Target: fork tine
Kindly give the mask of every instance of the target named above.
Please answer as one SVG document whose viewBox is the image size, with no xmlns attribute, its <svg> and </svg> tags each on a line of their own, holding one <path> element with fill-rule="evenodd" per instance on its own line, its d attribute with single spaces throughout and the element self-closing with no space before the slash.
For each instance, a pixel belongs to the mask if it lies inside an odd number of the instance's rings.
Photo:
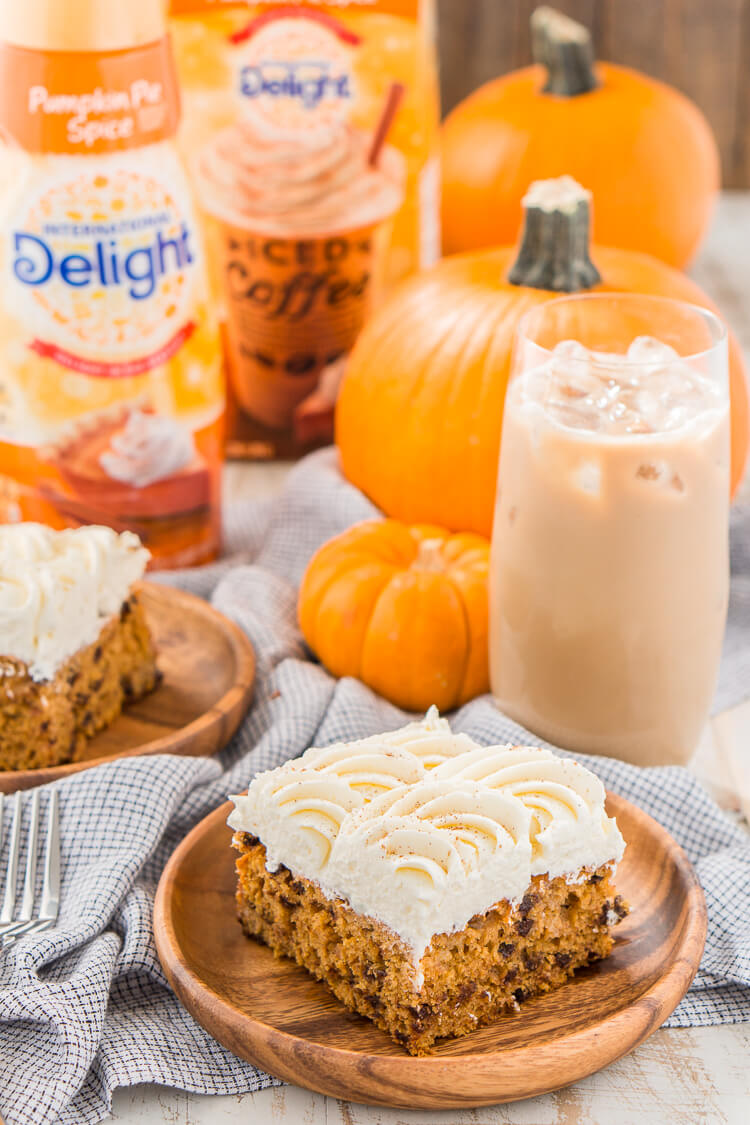
<svg viewBox="0 0 750 1125">
<path fill-rule="evenodd" d="M 9 924 L 13 919 L 13 914 L 15 903 L 15 893 L 20 845 L 20 835 L 22 811 L 20 790 L 15 794 L 13 823 L 11 831 L 10 850 L 6 871 L 6 884 L 2 912 L 0 912 L 0 924 Z"/>
<path fill-rule="evenodd" d="M 53 921 L 57 919 L 59 908 L 60 872 L 59 802 L 57 790 L 53 790 L 50 796 L 48 811 L 48 819 L 44 861 L 44 876 L 41 907 L 39 918 L 44 921 Z"/>
<path fill-rule="evenodd" d="M 39 790 L 35 789 L 32 796 L 31 812 L 28 833 L 28 840 L 23 894 L 19 922 L 29 922 L 32 917 L 34 904 L 37 867 L 39 815 Z"/>
</svg>

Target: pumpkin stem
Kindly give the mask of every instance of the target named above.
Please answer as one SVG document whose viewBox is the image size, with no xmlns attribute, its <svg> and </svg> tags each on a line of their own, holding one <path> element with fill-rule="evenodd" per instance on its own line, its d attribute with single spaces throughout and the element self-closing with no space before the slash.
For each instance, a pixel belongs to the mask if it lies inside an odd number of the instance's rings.
<svg viewBox="0 0 750 1125">
<path fill-rule="evenodd" d="M 442 551 L 444 544 L 444 540 L 435 538 L 436 539 L 424 539 L 419 541 L 417 554 L 415 563 L 419 568 L 430 571 L 443 571 L 446 569 Z"/>
<path fill-rule="evenodd" d="M 547 68 L 547 80 L 542 92 L 562 97 L 572 97 L 595 90 L 599 84 L 594 67 L 594 55 L 590 32 L 586 27 L 550 7 L 544 6 L 534 10 L 531 18 L 532 54 L 535 62 Z"/>
<path fill-rule="evenodd" d="M 510 284 L 559 292 L 576 292 L 590 288 L 601 282 L 601 276 L 589 256 L 590 226 L 590 194 L 568 175 L 559 178 L 532 183 L 523 200 L 525 223 L 518 256 L 508 275 Z"/>
</svg>

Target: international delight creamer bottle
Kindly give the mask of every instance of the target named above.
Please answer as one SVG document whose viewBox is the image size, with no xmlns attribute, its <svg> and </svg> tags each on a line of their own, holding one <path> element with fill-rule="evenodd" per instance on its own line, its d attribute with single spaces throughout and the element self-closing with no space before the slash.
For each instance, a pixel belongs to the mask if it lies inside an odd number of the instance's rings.
<svg viewBox="0 0 750 1125">
<path fill-rule="evenodd" d="M 162 0 L 0 0 L 0 289 L 0 519 L 4 521 L 35 520 L 59 527 L 98 522 L 136 531 L 151 550 L 157 567 L 198 564 L 215 556 L 219 546 L 219 493 L 224 395 L 217 328 L 210 310 L 204 259 L 194 205 L 174 141 L 179 118 L 178 93 Z"/>
</svg>

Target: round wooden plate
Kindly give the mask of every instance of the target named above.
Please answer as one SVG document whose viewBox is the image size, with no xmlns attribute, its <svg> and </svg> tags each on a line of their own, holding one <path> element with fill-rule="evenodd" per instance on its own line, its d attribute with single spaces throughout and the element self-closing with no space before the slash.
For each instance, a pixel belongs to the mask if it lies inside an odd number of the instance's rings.
<svg viewBox="0 0 750 1125">
<path fill-rule="evenodd" d="M 157 649 L 157 662 L 164 679 L 152 694 L 126 708 L 112 725 L 89 741 L 75 762 L 60 766 L 20 771 L 0 771 L 0 792 L 8 793 L 41 785 L 116 758 L 169 753 L 191 756 L 208 756 L 222 749 L 236 732 L 250 704 L 255 676 L 255 656 L 249 640 L 235 624 L 197 597 L 170 587 L 144 582 L 137 587 Z"/>
<path fill-rule="evenodd" d="M 291 1083 L 345 1100 L 410 1109 L 466 1108 L 520 1099 L 554 1090 L 585 1077 L 629 1051 L 659 1027 L 685 994 L 699 965 L 707 930 L 703 893 L 682 848 L 653 819 L 623 799 L 610 794 L 607 809 L 616 816 L 628 846 L 617 875 L 617 889 L 630 903 L 631 913 L 617 929 L 617 944 L 609 959 L 583 970 L 558 991 L 524 1003 L 520 1010 L 460 1040 L 445 1042 L 432 1057 L 412 1058 L 366 1020 L 347 1012 L 327 990 L 289 960 L 277 960 L 267 948 L 244 937 L 234 912 L 234 853 L 230 847 L 231 833 L 225 823 L 232 806 L 227 804 L 200 823 L 175 851 L 164 872 L 156 896 L 154 922 L 157 947 L 164 970 L 178 997 L 201 1025 L 234 1054 Z"/>
</svg>

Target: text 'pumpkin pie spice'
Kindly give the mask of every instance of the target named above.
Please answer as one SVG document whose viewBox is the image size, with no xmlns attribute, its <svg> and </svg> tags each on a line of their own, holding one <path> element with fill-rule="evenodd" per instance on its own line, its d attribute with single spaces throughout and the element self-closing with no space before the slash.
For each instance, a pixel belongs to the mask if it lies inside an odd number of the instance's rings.
<svg viewBox="0 0 750 1125">
<path fill-rule="evenodd" d="M 35 523 L 0 527 L 0 770 L 14 770 L 63 764 L 72 760 L 88 739 L 111 723 L 127 704 L 154 690 L 159 680 L 152 640 L 134 584 L 142 578 L 149 554 L 130 531 L 119 535 L 109 528 L 93 526 L 59 532 Z"/>
<path fill-rule="evenodd" d="M 224 399 L 218 328 L 210 306 L 205 256 L 190 188 L 173 142 L 179 118 L 177 85 L 161 0 L 125 7 L 72 0 L 61 22 L 47 0 L 32 0 L 21 9 L 10 0 L 0 2 L 0 53 L 6 80 L 0 93 L 0 133 L 5 140 L 0 188 L 0 244 L 7 266 L 0 288 L 0 331 L 6 344 L 0 417 L 0 474 L 14 483 L 0 512 L 3 521 L 37 520 L 59 528 L 95 523 L 136 531 L 153 554 L 153 566 L 189 565 L 209 560 L 218 552 L 221 433 Z"/>
<path fill-rule="evenodd" d="M 395 732 L 308 751 L 300 758 L 257 777 L 229 817 L 238 857 L 237 907 L 245 933 L 263 940 L 277 955 L 289 956 L 327 986 L 351 1010 L 370 1019 L 413 1055 L 428 1054 L 439 1038 L 466 1035 L 526 1001 L 562 984 L 579 968 L 608 955 L 614 945 L 611 930 L 629 910 L 611 881 L 626 846 L 614 820 L 606 815 L 602 783 L 584 767 L 545 750 L 526 747 L 481 747 L 465 734 L 454 735 L 433 709 L 424 720 Z"/>
</svg>

